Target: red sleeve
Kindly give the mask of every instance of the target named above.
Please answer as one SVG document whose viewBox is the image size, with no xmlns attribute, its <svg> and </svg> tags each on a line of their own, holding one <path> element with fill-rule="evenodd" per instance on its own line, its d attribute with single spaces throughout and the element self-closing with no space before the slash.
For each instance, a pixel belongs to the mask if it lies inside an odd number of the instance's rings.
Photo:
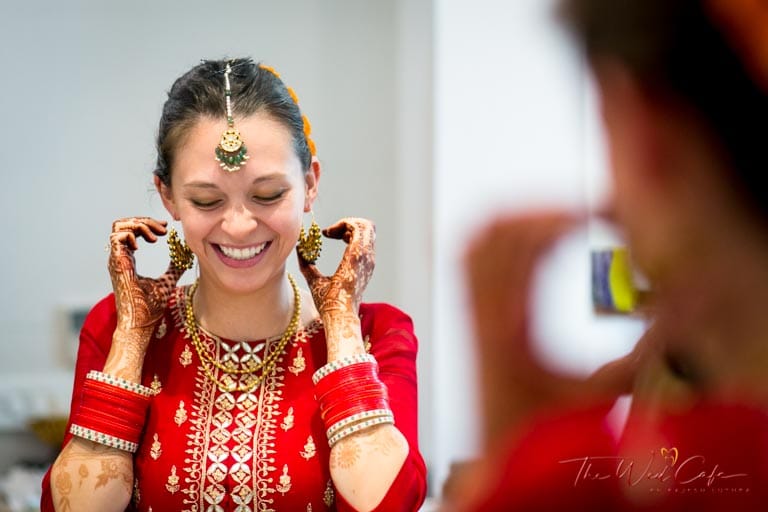
<svg viewBox="0 0 768 512">
<path fill-rule="evenodd" d="M 418 345 L 410 317 L 395 307 L 385 304 L 364 304 L 360 307 L 362 332 L 371 344 L 370 351 L 378 361 L 380 378 L 388 388 L 390 403 L 395 419 L 395 424 L 408 441 L 409 453 L 392 485 L 378 506 L 374 509 L 376 512 L 417 511 L 426 497 L 426 467 L 418 447 L 417 394 L 416 359 Z M 338 492 L 336 498 L 338 512 L 355 511 Z"/>
<path fill-rule="evenodd" d="M 81 399 L 80 392 L 87 373 L 93 369 L 102 370 L 108 354 L 116 324 L 116 313 L 114 297 L 112 293 L 99 302 L 87 315 L 80 333 L 80 340 L 76 364 L 70 414 L 78 407 Z M 42 481 L 41 512 L 53 512 L 55 509 L 52 501 L 50 481 L 50 467 Z M 72 436 L 69 432 L 69 424 L 68 422 L 62 448 L 68 443 Z"/>
</svg>

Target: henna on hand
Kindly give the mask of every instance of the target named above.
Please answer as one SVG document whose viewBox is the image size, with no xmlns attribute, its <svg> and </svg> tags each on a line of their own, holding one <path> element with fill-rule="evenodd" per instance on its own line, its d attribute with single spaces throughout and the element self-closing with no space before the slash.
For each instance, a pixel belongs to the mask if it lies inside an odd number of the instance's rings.
<svg viewBox="0 0 768 512">
<path fill-rule="evenodd" d="M 156 322 L 161 318 L 170 294 L 184 270 L 170 264 L 166 272 L 158 278 L 154 279 L 141 276 L 136 273 L 134 253 L 138 248 L 137 236 L 151 243 L 157 242 L 158 236 L 166 234 L 166 222 L 144 217 L 119 219 L 113 223 L 110 239 L 110 254 L 108 266 L 114 292 L 118 318 L 117 330 L 122 332 L 143 331 L 151 330 Z"/>
<path fill-rule="evenodd" d="M 375 226 L 370 220 L 359 218 L 345 218 L 323 230 L 323 235 L 329 238 L 342 239 L 348 244 L 338 267 L 332 276 L 323 276 L 315 265 L 308 263 L 299 256 L 299 266 L 309 285 L 316 307 L 321 314 L 350 313 L 357 315 L 363 292 L 371 278 L 375 264 Z"/>
</svg>

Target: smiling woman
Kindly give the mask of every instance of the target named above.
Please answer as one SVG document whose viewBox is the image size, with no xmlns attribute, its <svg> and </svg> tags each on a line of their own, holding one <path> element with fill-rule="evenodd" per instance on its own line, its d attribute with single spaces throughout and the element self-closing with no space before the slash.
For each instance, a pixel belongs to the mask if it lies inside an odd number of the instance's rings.
<svg viewBox="0 0 768 512">
<path fill-rule="evenodd" d="M 171 88 L 160 123 L 155 184 L 170 215 L 182 225 L 186 243 L 169 236 L 172 256 L 168 270 L 156 280 L 136 275 L 134 254 L 140 238 L 150 243 L 167 234 L 166 223 L 147 217 L 120 219 L 112 225 L 109 268 L 114 292 L 93 308 L 83 327 L 77 363 L 72 414 L 63 449 L 43 483 L 43 510 L 251 510 L 416 510 L 425 499 L 425 468 L 417 443 L 415 355 L 418 346 L 409 316 L 389 305 L 361 303 L 373 270 L 375 229 L 369 220 L 348 217 L 322 231 L 325 236 L 348 244 L 334 275 L 324 277 L 310 260 L 298 257 L 309 291 L 300 289 L 285 265 L 298 245 L 315 249 L 320 240 L 302 235 L 302 218 L 316 200 L 321 172 L 309 124 L 299 109 L 297 97 L 273 69 L 246 59 L 203 62 L 179 78 Z M 198 261 L 199 278 L 192 286 L 176 286 L 193 257 Z"/>
</svg>

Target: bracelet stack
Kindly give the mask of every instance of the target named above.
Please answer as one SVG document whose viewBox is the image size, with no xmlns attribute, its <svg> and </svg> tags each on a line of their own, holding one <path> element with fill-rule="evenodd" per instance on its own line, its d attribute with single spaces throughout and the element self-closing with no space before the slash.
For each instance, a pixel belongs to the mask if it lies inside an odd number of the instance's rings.
<svg viewBox="0 0 768 512">
<path fill-rule="evenodd" d="M 134 453 L 138 448 L 138 442 L 145 423 L 146 413 L 153 390 L 144 386 L 92 370 L 87 375 L 83 384 L 80 404 L 71 421 L 70 434 L 110 447 Z"/>
<path fill-rule="evenodd" d="M 315 388 L 315 396 L 319 403 L 321 415 L 325 425 L 329 446 L 333 447 L 339 441 L 352 434 L 380 424 L 394 424 L 394 417 L 390 407 L 387 388 L 378 376 L 378 364 L 371 354 L 353 356 L 330 362 L 316 371 L 313 377 Z"/>
</svg>

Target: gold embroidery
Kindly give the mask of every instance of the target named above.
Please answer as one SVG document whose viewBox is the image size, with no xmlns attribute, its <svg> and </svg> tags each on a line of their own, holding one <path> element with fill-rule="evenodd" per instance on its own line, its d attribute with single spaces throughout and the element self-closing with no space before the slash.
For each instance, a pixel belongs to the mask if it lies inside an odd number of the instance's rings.
<svg viewBox="0 0 768 512">
<path fill-rule="evenodd" d="M 281 428 L 286 432 L 294 426 L 294 420 L 293 407 L 289 407 L 286 416 L 281 424 Z"/>
<path fill-rule="evenodd" d="M 221 510 L 217 500 L 227 495 L 238 512 L 272 512 L 280 506 L 274 503 L 278 492 L 287 493 L 292 486 L 287 464 L 282 470 L 275 460 L 277 436 L 276 432 L 281 427 L 286 431 L 294 427 L 294 409 L 280 410 L 283 400 L 282 391 L 289 361 L 284 353 L 278 356 L 275 370 L 251 393 L 223 393 L 205 375 L 198 362 L 193 366 L 196 372 L 194 398 L 189 405 L 189 430 L 187 434 L 186 458 L 182 477 L 183 511 Z M 229 353 L 228 361 L 240 365 L 269 356 L 270 351 L 275 349 L 279 337 L 266 340 L 263 353 L 259 353 L 259 344 L 227 343 L 231 351 L 225 351 L 220 340 L 201 330 L 200 338 L 207 350 L 221 360 Z M 188 340 L 183 318 L 185 296 L 184 287 L 178 287 L 171 310 L 174 324 Z M 307 340 L 322 328 L 322 322 L 318 320 L 296 334 L 292 344 Z M 233 379 L 235 384 L 245 384 L 253 375 L 244 374 Z M 217 380 L 228 376 L 216 369 Z M 226 489 L 221 485 L 228 484 Z"/>
<path fill-rule="evenodd" d="M 156 334 L 156 338 L 162 338 L 166 335 L 167 331 L 167 326 L 165 318 L 164 317 L 158 327 Z"/>
<path fill-rule="evenodd" d="M 326 506 L 330 508 L 333 505 L 335 497 L 332 481 L 329 479 L 327 483 L 326 488 L 324 492 L 323 501 Z"/>
<path fill-rule="evenodd" d="M 366 335 L 364 338 L 364 349 L 366 353 L 370 353 L 371 345 L 370 339 L 370 335 Z"/>
<path fill-rule="evenodd" d="M 297 376 L 306 369 L 306 362 L 303 356 L 301 347 L 299 347 L 297 354 L 294 358 L 292 365 L 287 368 L 292 373 Z"/>
<path fill-rule="evenodd" d="M 154 392 L 154 394 L 159 394 L 162 390 L 162 385 L 157 374 L 154 374 L 154 376 L 153 380 L 151 384 L 151 388 Z"/>
<path fill-rule="evenodd" d="M 190 349 L 188 344 L 185 344 L 184 350 L 179 357 L 179 361 L 182 366 L 186 367 L 192 363 L 192 353 Z"/>
<path fill-rule="evenodd" d="M 171 469 L 171 473 L 167 480 L 166 488 L 172 495 L 180 489 L 178 483 L 180 478 L 176 475 L 176 466 L 174 465 Z"/>
<path fill-rule="evenodd" d="M 180 401 L 179 406 L 175 414 L 174 420 L 177 426 L 181 426 L 188 418 L 187 411 L 186 413 L 184 401 Z"/>
<path fill-rule="evenodd" d="M 289 491 L 292 485 L 291 482 L 291 478 L 288 474 L 288 464 L 284 464 L 282 474 L 279 479 L 279 483 L 277 487 L 276 487 L 279 492 L 284 495 Z"/>
<path fill-rule="evenodd" d="M 150 455 L 153 458 L 151 459 L 158 460 L 162 452 L 161 445 L 158 439 L 158 435 L 156 432 L 153 437 L 153 442 L 151 446 Z"/>
<path fill-rule="evenodd" d="M 304 450 L 300 452 L 301 456 L 305 459 L 308 460 L 313 457 L 316 453 L 316 447 L 314 443 L 313 439 L 311 435 L 309 435 L 306 443 L 304 446 Z"/>
</svg>

